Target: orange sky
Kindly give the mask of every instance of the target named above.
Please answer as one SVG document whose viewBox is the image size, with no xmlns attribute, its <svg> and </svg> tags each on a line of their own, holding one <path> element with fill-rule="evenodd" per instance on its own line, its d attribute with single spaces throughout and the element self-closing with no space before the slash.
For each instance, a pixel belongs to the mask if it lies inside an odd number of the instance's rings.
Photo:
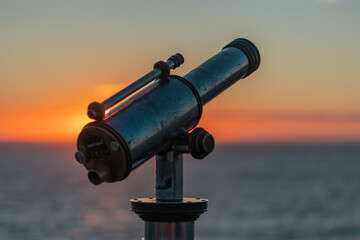
<svg viewBox="0 0 360 240">
<path fill-rule="evenodd" d="M 336 142 L 346 142 L 359 141 L 360 123 L 360 116 L 344 115 L 331 115 L 301 114 L 253 113 L 230 110 L 232 106 L 225 106 L 219 110 L 217 103 L 204 107 L 204 114 L 199 126 L 204 127 L 215 136 L 217 142 Z M 59 103 L 51 103 L 47 104 L 43 103 L 44 106 L 24 109 L 5 109 L 6 115 L 2 118 L 0 128 L 0 141 L 7 141 L 65 142 L 76 142 L 77 135 L 85 124 L 90 121 L 86 115 L 87 104 L 93 99 L 101 100 L 123 87 L 122 85 L 110 84 L 98 85 L 88 96 L 77 96 L 77 99 L 72 99 Z"/>
<path fill-rule="evenodd" d="M 358 67 L 360 52 L 359 1 L 283 1 L 236 1 L 226 4 L 216 1 L 195 1 L 191 5 L 169 1 L 163 3 L 161 8 L 148 1 L 122 3 L 118 1 L 103 3 L 98 2 L 80 1 L 76 4 L 64 2 L 43 2 L 40 7 L 28 1 L 19 4 L 14 1 L 3 2 L 0 6 L 0 113 L 0 141 L 38 141 L 75 142 L 78 133 L 89 120 L 86 116 L 87 105 L 93 101 L 101 101 L 148 72 L 156 61 L 165 59 L 176 52 L 183 53 L 186 63 L 174 72 L 182 76 L 213 55 L 234 38 L 243 37 L 250 39 L 260 50 L 262 61 L 259 69 L 249 77 L 237 83 L 206 106 L 200 124 L 212 133 L 218 142 L 360 142 L 360 73 Z"/>
</svg>

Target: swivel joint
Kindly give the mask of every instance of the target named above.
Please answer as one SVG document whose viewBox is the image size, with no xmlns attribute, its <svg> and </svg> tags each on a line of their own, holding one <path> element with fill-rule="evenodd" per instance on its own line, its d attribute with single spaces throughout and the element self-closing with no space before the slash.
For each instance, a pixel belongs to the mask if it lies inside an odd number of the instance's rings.
<svg viewBox="0 0 360 240">
<path fill-rule="evenodd" d="M 215 141 L 212 135 L 204 129 L 202 128 L 196 128 L 189 134 L 188 141 L 189 151 L 192 156 L 196 159 L 202 159 L 204 158 L 214 150 L 215 145 Z"/>
<path fill-rule="evenodd" d="M 174 144 L 172 148 L 172 150 L 177 152 L 184 153 L 190 153 L 194 159 L 203 159 L 213 151 L 215 146 L 215 141 L 212 135 L 204 129 L 202 128 L 196 128 L 190 133 L 188 133 L 178 139 Z"/>
</svg>

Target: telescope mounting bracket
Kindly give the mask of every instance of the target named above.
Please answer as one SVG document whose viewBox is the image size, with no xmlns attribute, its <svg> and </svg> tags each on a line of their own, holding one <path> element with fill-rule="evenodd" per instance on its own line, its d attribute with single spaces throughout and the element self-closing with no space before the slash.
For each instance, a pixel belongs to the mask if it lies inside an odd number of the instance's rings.
<svg viewBox="0 0 360 240">
<path fill-rule="evenodd" d="M 207 210 L 207 206 L 208 200 L 203 198 L 183 198 L 183 153 L 190 153 L 195 159 L 202 159 L 208 155 L 214 148 L 215 142 L 213 137 L 205 130 L 201 128 L 196 128 L 190 133 L 183 134 L 165 150 L 156 155 L 156 166 L 155 177 L 156 181 L 155 188 L 155 198 L 134 198 L 130 200 L 131 204 L 131 211 L 135 212 L 145 223 L 145 240 L 194 240 L 194 223 L 197 218 Z"/>
</svg>

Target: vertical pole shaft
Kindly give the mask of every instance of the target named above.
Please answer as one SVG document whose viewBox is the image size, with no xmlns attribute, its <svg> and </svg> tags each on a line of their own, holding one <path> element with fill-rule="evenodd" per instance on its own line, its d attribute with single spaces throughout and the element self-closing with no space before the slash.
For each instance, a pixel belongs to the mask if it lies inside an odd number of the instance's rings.
<svg viewBox="0 0 360 240">
<path fill-rule="evenodd" d="M 156 160 L 156 183 L 155 187 L 156 195 L 156 201 L 162 202 L 167 201 L 178 202 L 182 202 L 183 198 L 183 154 L 174 151 L 162 153 L 157 155 Z M 155 222 L 145 221 L 145 240 L 194 240 L 194 221 L 184 222 Z"/>
<path fill-rule="evenodd" d="M 183 199 L 183 155 L 179 153 L 174 151 L 158 154 L 156 158 L 156 183 L 155 187 L 156 193 L 156 199 L 159 201 L 179 201 Z"/>
<path fill-rule="evenodd" d="M 131 210 L 138 214 L 145 222 L 145 237 L 141 240 L 195 240 L 195 220 L 203 213 L 207 210 L 207 199 L 193 198 L 183 198 L 183 154 L 176 151 L 162 152 L 156 156 L 156 183 L 155 187 L 156 195 L 156 199 L 150 198 L 131 199 Z"/>
<path fill-rule="evenodd" d="M 145 240 L 194 240 L 194 222 L 192 221 L 190 222 L 145 222 Z"/>
</svg>

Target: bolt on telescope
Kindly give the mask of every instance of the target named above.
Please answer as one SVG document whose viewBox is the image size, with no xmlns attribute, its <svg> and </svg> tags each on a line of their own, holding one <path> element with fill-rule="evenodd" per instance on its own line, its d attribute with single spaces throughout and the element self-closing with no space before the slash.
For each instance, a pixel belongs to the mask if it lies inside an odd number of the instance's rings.
<svg viewBox="0 0 360 240">
<path fill-rule="evenodd" d="M 89 105 L 88 115 L 96 120 L 86 125 L 78 136 L 76 158 L 89 171 L 88 176 L 90 181 L 95 184 L 124 180 L 132 171 L 153 156 L 172 147 L 179 138 L 188 143 L 188 139 L 203 139 L 188 145 L 192 155 L 198 158 L 202 158 L 214 149 L 210 146 L 213 141 L 206 133 L 197 131 L 198 136 L 183 137 L 196 126 L 201 117 L 203 106 L 240 79 L 247 77 L 259 67 L 260 61 L 260 53 L 254 44 L 248 40 L 240 38 L 229 43 L 218 53 L 182 77 L 174 75 L 169 75 L 170 69 L 174 69 L 184 62 L 183 57 L 179 54 L 174 55 L 165 62 L 155 64 L 154 70 L 128 87 L 101 103 L 93 103 Z M 135 94 L 112 110 L 111 114 L 105 116 L 105 110 L 142 88 L 144 88 Z"/>
</svg>

